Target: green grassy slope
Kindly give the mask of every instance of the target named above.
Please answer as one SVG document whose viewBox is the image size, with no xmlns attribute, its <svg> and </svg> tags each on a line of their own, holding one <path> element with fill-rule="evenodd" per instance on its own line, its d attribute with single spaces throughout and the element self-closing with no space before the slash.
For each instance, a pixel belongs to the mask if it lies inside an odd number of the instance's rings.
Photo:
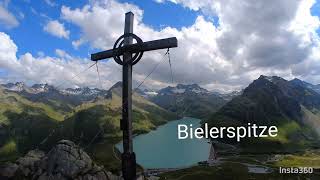
<svg viewBox="0 0 320 180">
<path fill-rule="evenodd" d="M 29 149 L 36 148 L 39 144 L 59 122 L 63 121 L 64 117 L 63 115 L 57 112 L 50 106 L 42 103 L 38 103 L 32 102 L 26 99 L 15 93 L 5 91 L 0 88 L 0 129 L 1 133 L 0 144 L 0 161 L 3 161 L 17 157 L 20 154 L 22 154 L 29 150 Z"/>
<path fill-rule="evenodd" d="M 120 91 L 113 90 L 108 98 L 101 97 L 91 102 L 85 102 L 69 111 L 60 109 L 58 110 L 50 103 L 40 102 L 34 102 L 27 99 L 18 94 L 0 89 L 0 131 L 1 135 L 0 142 L 0 161 L 2 162 L 15 159 L 29 150 L 37 148 L 44 150 L 48 150 L 58 141 L 62 139 L 69 139 L 74 141 L 90 153 L 93 158 L 111 170 L 119 170 L 120 166 L 119 161 L 116 156 L 117 151 L 113 146 L 120 141 L 123 133 L 120 129 L 121 109 L 122 103 Z M 176 118 L 175 115 L 134 93 L 133 98 L 133 122 L 134 134 L 146 133 L 154 129 L 158 126 Z"/>
<path fill-rule="evenodd" d="M 249 85 L 244 91 L 242 95 L 235 98 L 229 102 L 207 120 L 209 126 L 236 126 L 245 125 L 248 123 L 260 125 L 274 125 L 278 127 L 278 136 L 274 138 L 248 138 L 243 140 L 240 144 L 246 151 L 253 152 L 257 151 L 266 152 L 287 152 L 300 151 L 303 149 L 311 147 L 319 147 L 319 134 L 316 133 L 316 130 L 319 126 L 319 115 L 315 113 L 320 107 L 319 105 L 320 95 L 304 87 L 293 85 L 289 82 L 279 77 L 272 77 L 272 81 L 269 77 L 262 76 Z"/>
<path fill-rule="evenodd" d="M 120 161 L 116 158 L 117 151 L 113 146 L 120 141 L 122 137 L 122 131 L 120 130 L 121 108 L 121 97 L 116 93 L 112 93 L 112 97 L 107 99 L 100 99 L 94 102 L 85 103 L 75 108 L 73 114 L 70 116 L 66 117 L 66 120 L 60 123 L 61 127 L 47 143 L 52 144 L 62 138 L 70 139 L 78 143 L 87 150 L 92 157 L 98 162 L 102 164 L 109 169 L 116 171 L 120 168 Z M 175 118 L 174 114 L 171 113 L 148 101 L 142 97 L 134 94 L 133 99 L 133 129 L 134 134 L 146 133 L 156 128 L 157 126 Z"/>
<path fill-rule="evenodd" d="M 273 179 L 278 180 L 300 180 L 319 179 L 320 175 L 320 172 L 318 171 L 311 174 L 279 174 L 279 168 L 272 168 L 272 172 L 268 173 L 258 173 L 250 172 L 245 164 L 237 162 L 225 162 L 215 166 L 209 167 L 199 166 L 180 170 L 173 172 L 164 173 L 160 175 L 160 180 L 192 180 L 196 179 L 207 180 L 219 179 L 234 180 L 250 179 L 261 180 L 268 180 Z"/>
<path fill-rule="evenodd" d="M 152 98 L 151 100 L 160 106 L 172 112 L 174 112 L 181 117 L 185 117 L 204 118 L 208 118 L 211 113 L 215 112 L 227 102 L 223 99 L 219 97 L 214 95 L 188 94 L 177 94 L 175 95 L 158 95 Z"/>
</svg>

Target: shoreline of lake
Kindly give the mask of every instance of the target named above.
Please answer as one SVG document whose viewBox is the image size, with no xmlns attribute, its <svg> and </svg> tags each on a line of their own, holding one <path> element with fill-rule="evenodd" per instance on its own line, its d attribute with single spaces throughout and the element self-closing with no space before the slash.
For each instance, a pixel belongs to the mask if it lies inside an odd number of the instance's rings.
<svg viewBox="0 0 320 180">
<path fill-rule="evenodd" d="M 178 120 L 169 121 L 168 123 L 159 126 L 154 130 L 150 131 L 149 133 L 136 135 L 134 138 L 134 150 L 136 154 L 137 159 L 137 163 L 141 165 L 144 169 L 161 168 L 187 168 L 198 164 L 198 162 L 205 161 L 208 159 L 210 147 L 210 144 L 207 143 L 208 139 L 198 139 L 178 140 L 177 135 L 176 137 L 177 129 L 176 130 L 177 124 L 182 122 L 192 124 L 196 127 L 200 127 L 201 120 L 195 118 L 185 117 Z M 114 146 L 121 152 L 122 150 L 122 140 Z"/>
</svg>

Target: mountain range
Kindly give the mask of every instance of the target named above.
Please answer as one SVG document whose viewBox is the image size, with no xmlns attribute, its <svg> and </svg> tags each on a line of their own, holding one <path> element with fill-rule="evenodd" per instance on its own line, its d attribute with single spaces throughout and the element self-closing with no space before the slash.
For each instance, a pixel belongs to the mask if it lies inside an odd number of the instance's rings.
<svg viewBox="0 0 320 180">
<path fill-rule="evenodd" d="M 122 84 L 118 82 L 108 90 L 104 90 L 85 88 L 59 90 L 50 85 L 42 84 L 27 86 L 22 83 L 11 83 L 0 86 L 0 162 L 14 159 L 22 155 L 31 149 L 39 148 L 45 150 L 49 149 L 60 140 L 66 138 L 88 147 L 92 151 L 96 151 L 98 147 L 97 142 L 105 142 L 105 146 L 102 150 L 111 154 L 106 157 L 104 153 L 97 152 L 93 155 L 102 156 L 98 158 L 106 167 L 113 166 L 117 166 L 118 162 L 112 154 L 113 150 L 113 145 L 120 141 L 122 134 L 120 128 L 121 110 L 122 102 L 121 98 Z M 133 96 L 133 121 L 134 133 L 137 134 L 148 132 L 158 126 L 176 118 L 174 114 L 162 108 L 136 93 Z M 108 161 L 104 160 L 109 157 Z"/>
<path fill-rule="evenodd" d="M 211 126 L 234 126 L 243 125 L 249 122 L 261 125 L 277 125 L 279 129 L 279 135 L 276 139 L 244 140 L 240 145 L 243 150 L 254 151 L 274 151 L 279 152 L 290 151 L 313 147 L 319 147 L 320 121 L 320 85 L 313 85 L 298 79 L 288 80 L 275 76 L 261 76 L 240 92 L 235 92 L 224 94 L 209 91 L 196 84 L 180 84 L 163 88 L 157 91 L 137 89 L 133 95 L 133 125 L 135 134 L 146 133 L 171 120 L 186 116 L 200 118 Z M 15 159 L 31 149 L 39 148 L 44 150 L 48 150 L 61 139 L 69 139 L 87 148 L 88 152 L 92 154 L 93 158 L 103 165 L 108 169 L 118 170 L 119 162 L 113 154 L 113 146 L 120 141 L 122 135 L 120 130 L 122 83 L 118 82 L 108 90 L 103 90 L 96 88 L 75 88 L 59 89 L 47 84 L 37 84 L 28 86 L 21 82 L 4 84 L 0 85 L 0 162 Z"/>
<path fill-rule="evenodd" d="M 51 85 L 47 84 L 35 84 L 31 86 L 28 86 L 22 82 L 18 82 L 16 83 L 10 83 L 1 85 L 3 89 L 10 92 L 14 92 L 31 101 L 36 102 L 41 102 L 47 104 L 51 106 L 56 110 L 62 113 L 70 111 L 76 106 L 77 106 L 84 102 L 93 100 L 95 98 L 106 95 L 108 91 L 107 90 L 103 90 L 96 88 L 90 88 L 86 87 L 82 88 L 69 88 L 60 90 Z"/>
<path fill-rule="evenodd" d="M 87 87 L 81 88 L 69 88 L 61 90 L 56 89 L 54 86 L 47 84 L 35 84 L 31 86 L 27 86 L 25 83 L 21 82 L 15 82 L 17 83 L 12 83 L 2 84 L 1 86 L 5 89 L 10 91 L 19 92 L 23 92 L 23 91 L 27 92 L 31 94 L 37 94 L 47 92 L 52 92 L 57 91 L 61 93 L 61 94 L 79 96 L 79 95 L 83 96 L 87 96 L 96 95 L 107 91 L 96 88 L 91 88 Z"/>
<path fill-rule="evenodd" d="M 196 84 L 184 85 L 186 84 L 179 84 L 175 87 L 170 86 L 156 91 L 145 89 L 144 90 L 138 89 L 134 90 L 137 94 L 167 110 L 175 113 L 177 117 L 190 116 L 200 118 L 207 118 L 210 113 L 214 112 L 224 104 L 238 94 L 238 92 L 234 92 L 227 94 L 222 94 L 215 92 L 211 92 L 203 88 Z M 31 101 L 36 102 L 41 102 L 50 105 L 57 111 L 63 114 L 70 111 L 77 106 L 81 105 L 82 103 L 92 101 L 100 97 L 105 98 L 109 95 L 110 90 L 104 90 L 96 88 L 90 88 L 86 87 L 82 88 L 76 88 L 58 89 L 53 86 L 46 84 L 35 84 L 31 86 L 28 86 L 22 82 L 2 84 L 2 88 L 10 92 L 14 92 Z M 120 81 L 109 89 L 113 89 L 122 84 Z M 121 95 L 121 93 L 117 95 Z"/>
<path fill-rule="evenodd" d="M 266 76 L 261 76 L 252 82 L 248 87 L 244 89 L 242 94 L 232 99 L 216 112 L 212 114 L 210 118 L 205 121 L 211 126 L 237 126 L 255 123 L 259 125 L 276 125 L 279 130 L 279 135 L 274 139 L 269 139 L 255 140 L 251 139 L 242 143 L 242 145 L 254 148 L 256 151 L 260 146 L 262 150 L 269 151 L 268 147 L 273 147 L 273 150 L 280 151 L 298 150 L 301 148 L 314 146 L 319 143 L 320 127 L 320 102 L 319 85 L 315 85 L 296 79 L 289 81 L 279 77 L 275 76 L 270 77 Z M 263 146 L 256 145 L 258 144 L 263 145 Z"/>
<path fill-rule="evenodd" d="M 120 130 L 122 85 L 121 82 L 116 83 L 108 90 L 103 90 L 96 88 L 74 88 L 60 89 L 48 84 L 36 84 L 29 86 L 21 82 L 0 85 L 0 162 L 16 158 L 22 155 L 31 149 L 39 148 L 44 150 L 48 150 L 55 144 L 62 139 L 69 139 L 89 147 L 94 157 L 105 166 L 111 168 L 117 168 L 118 162 L 112 154 L 106 157 L 105 152 L 113 152 L 113 145 L 120 141 L 122 134 Z M 143 90 L 137 89 L 133 95 L 133 125 L 135 134 L 146 133 L 167 122 L 184 116 L 203 117 L 202 113 L 207 115 L 213 112 L 226 101 L 221 97 L 195 84 L 191 85 L 179 85 L 173 88 L 169 87 L 157 91 Z M 177 95 L 180 106 L 162 104 L 160 98 L 169 98 Z M 181 109 L 177 115 L 177 107 Z"/>
<path fill-rule="evenodd" d="M 150 100 L 156 104 L 168 110 L 177 114 L 177 116 L 181 117 L 188 116 L 186 117 L 206 118 L 212 113 L 216 111 L 221 107 L 229 100 L 229 96 L 233 96 L 230 94 L 225 96 L 214 92 L 211 92 L 201 87 L 197 84 L 193 84 L 189 85 L 178 84 L 177 86 L 173 87 L 169 86 L 158 91 L 156 95 L 150 97 Z"/>
</svg>

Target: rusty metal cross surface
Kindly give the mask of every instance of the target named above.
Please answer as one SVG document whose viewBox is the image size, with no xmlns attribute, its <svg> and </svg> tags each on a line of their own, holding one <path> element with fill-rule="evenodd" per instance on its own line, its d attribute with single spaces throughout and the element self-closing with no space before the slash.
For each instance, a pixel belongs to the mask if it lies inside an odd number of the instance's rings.
<svg viewBox="0 0 320 180">
<path fill-rule="evenodd" d="M 151 41 L 143 42 L 137 35 L 133 34 L 133 25 L 134 15 L 131 11 L 125 14 L 125 24 L 124 33 L 115 43 L 113 49 L 108 50 L 96 53 L 91 55 L 91 61 L 97 61 L 113 57 L 115 61 L 119 64 L 123 66 L 123 80 L 122 103 L 122 118 L 120 122 L 120 126 L 123 133 L 123 142 L 122 165 L 122 172 L 124 180 L 132 180 L 136 179 L 136 161 L 135 154 L 133 150 L 132 108 L 132 68 L 142 57 L 144 52 L 149 51 L 161 49 L 173 48 L 178 46 L 177 40 L 175 37 Z M 132 43 L 135 38 L 136 43 L 134 44 Z"/>
</svg>

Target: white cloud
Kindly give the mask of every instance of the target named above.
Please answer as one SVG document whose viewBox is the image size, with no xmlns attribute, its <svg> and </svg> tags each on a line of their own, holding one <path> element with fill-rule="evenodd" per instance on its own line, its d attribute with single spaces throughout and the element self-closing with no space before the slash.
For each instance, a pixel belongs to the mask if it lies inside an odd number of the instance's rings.
<svg viewBox="0 0 320 180">
<path fill-rule="evenodd" d="M 311 7 L 317 2 L 314 0 L 305 0 L 301 2 L 294 19 L 289 25 L 289 30 L 293 32 L 301 38 L 303 42 L 302 45 L 305 46 L 312 45 L 315 41 L 320 42 L 319 37 L 319 36 L 316 32 L 316 31 L 320 26 L 320 21 L 318 16 L 312 16 L 310 12 Z"/>
<path fill-rule="evenodd" d="M 50 21 L 44 26 L 43 30 L 47 32 L 52 35 L 60 38 L 64 38 L 68 39 L 69 37 L 70 31 L 65 29 L 64 24 L 63 24 L 56 20 L 52 20 L 54 21 Z"/>
<path fill-rule="evenodd" d="M 180 4 L 184 7 L 188 8 L 194 11 L 202 11 L 204 14 L 209 15 L 213 15 L 216 13 L 216 9 L 217 9 L 219 4 L 215 3 L 217 2 L 213 0 L 155 0 L 155 2 L 159 3 L 163 3 L 167 1 L 176 4 Z"/>
<path fill-rule="evenodd" d="M 86 40 L 82 39 L 77 39 L 79 40 L 72 41 L 72 44 L 75 49 L 78 49 L 79 47 L 80 46 L 86 42 Z"/>
<path fill-rule="evenodd" d="M 119 37 L 122 33 L 124 25 L 124 14 L 128 11 L 132 10 L 135 14 L 137 22 L 140 22 L 142 17 L 143 11 L 136 6 L 127 3 L 123 4 L 122 4 L 112 0 L 108 1 L 91 1 L 91 5 L 86 5 L 81 9 L 72 9 L 69 7 L 63 6 L 61 9 L 61 15 L 63 19 L 76 25 L 80 27 L 83 34 L 82 40 L 75 41 L 74 45 L 78 46 L 84 42 L 84 41 L 88 41 L 92 42 L 92 46 L 96 48 L 109 48 L 112 41 L 112 46 L 115 38 Z"/>
<path fill-rule="evenodd" d="M 39 57 L 44 57 L 45 55 L 46 54 L 42 51 L 38 51 L 37 54 Z"/>
<path fill-rule="evenodd" d="M 166 1 L 164 0 L 153 0 L 158 3 L 162 3 Z"/>
<path fill-rule="evenodd" d="M 46 4 L 47 4 L 52 7 L 56 6 L 56 3 L 52 0 L 44 0 Z"/>
<path fill-rule="evenodd" d="M 171 50 L 173 65 L 177 82 L 182 83 L 187 83 L 192 82 L 206 84 L 218 78 L 220 79 L 233 72 L 229 71 L 231 64 L 219 57 L 219 53 L 217 49 L 216 38 L 220 35 L 215 26 L 210 22 L 206 21 L 204 17 L 199 16 L 193 26 L 185 27 L 180 31 L 174 28 L 168 27 L 161 30 L 157 31 L 142 23 L 143 11 L 134 5 L 125 3 L 124 4 L 113 1 L 94 1 L 80 9 L 73 9 L 64 6 L 61 10 L 63 19 L 80 27 L 83 35 L 80 40 L 81 43 L 88 41 L 93 47 L 101 49 L 107 49 L 112 47 L 115 40 L 123 33 L 124 19 L 124 14 L 131 10 L 135 15 L 134 32 L 141 37 L 144 41 L 175 36 L 179 39 L 179 48 Z M 163 58 L 165 50 L 145 53 L 144 57 L 135 67 L 135 73 L 134 78 L 138 81 L 143 79 L 148 72 L 152 69 L 155 64 Z M 169 70 L 167 62 L 165 64 L 158 67 L 159 68 L 151 77 L 147 83 L 153 87 L 162 87 L 170 83 Z M 201 74 L 197 72 L 202 72 Z"/>
<path fill-rule="evenodd" d="M 18 14 L 19 19 L 24 19 L 25 17 L 24 13 L 20 11 Z"/>
<path fill-rule="evenodd" d="M 168 27 L 158 30 L 152 28 L 142 22 L 144 11 L 137 6 L 129 3 L 120 3 L 115 0 L 92 0 L 86 5 L 75 9 L 65 6 L 61 7 L 61 18 L 65 21 L 79 27 L 81 32 L 79 39 L 73 40 L 72 45 L 76 48 L 88 42 L 92 47 L 103 50 L 111 48 L 115 40 L 123 33 L 124 14 L 131 10 L 135 15 L 134 32 L 145 41 L 174 36 L 178 38 L 179 47 L 171 50 L 172 61 L 176 83 L 198 83 L 212 89 L 223 91 L 229 91 L 247 86 L 252 80 L 258 78 L 260 74 L 277 75 L 287 78 L 298 77 L 316 83 L 320 83 L 320 61 L 320 46 L 319 35 L 315 32 L 319 27 L 319 18 L 311 15 L 310 9 L 315 2 L 314 0 L 301 0 L 297 1 L 285 0 L 280 1 L 276 0 L 265 1 L 259 0 L 252 4 L 247 1 L 217 0 L 205 0 L 201 1 L 191 0 L 166 0 L 200 12 L 204 14 L 197 17 L 193 25 L 179 29 Z M 155 64 L 164 58 L 165 50 L 152 52 L 146 52 L 143 58 L 134 68 L 134 77 L 136 81 L 142 80 Z M 148 85 L 155 88 L 163 87 L 170 84 L 170 74 L 167 62 L 159 66 L 146 83 Z M 109 72 L 108 76 L 101 78 L 111 84 L 120 79 L 119 67 L 112 61 L 105 63 L 101 61 L 101 72 Z M 34 62 L 51 59 L 55 62 L 62 62 L 57 67 L 61 68 L 71 62 L 75 64 L 79 63 L 75 58 L 61 50 L 56 50 L 58 58 L 42 57 L 35 58 L 31 55 Z M 207 19 L 207 15 L 216 15 L 219 20 L 219 25 L 215 26 L 213 22 Z M 82 84 L 93 84 L 95 79 L 86 77 Z M 105 64 L 113 64 L 111 69 Z M 165 2 L 165 0 L 156 0 L 160 3 Z"/>
<path fill-rule="evenodd" d="M 18 20 L 16 18 L 13 14 L 8 11 L 8 10 L 4 5 L 0 4 L 0 25 L 5 27 L 6 28 L 13 28 L 18 26 L 19 24 Z"/>
<path fill-rule="evenodd" d="M 16 57 L 17 47 L 13 41 L 12 41 L 8 35 L 2 32 L 0 32 L 0 60 L 0 67 L 5 69 L 8 68 L 13 67 L 17 65 Z"/>
<path fill-rule="evenodd" d="M 239 77 L 239 81 L 245 85 L 245 79 L 255 79 L 259 74 L 280 75 L 288 78 L 293 77 L 298 77 L 316 83 L 320 83 L 320 71 L 309 71 L 315 67 L 320 67 L 319 56 L 315 56 L 314 53 L 320 50 L 319 36 L 316 32 L 320 24 L 319 17 L 311 15 L 311 7 L 317 2 L 314 0 L 297 0 L 299 1 L 284 0 L 280 1 L 276 0 L 265 1 L 259 0 L 254 3 L 247 1 L 217 0 L 206 0 L 202 1 L 190 0 L 166 0 L 174 3 L 179 4 L 192 10 L 199 10 L 207 14 L 216 15 L 219 19 L 219 28 L 221 35 L 216 40 L 219 52 L 224 56 L 222 58 L 232 63 L 234 74 Z"/>
<path fill-rule="evenodd" d="M 63 50 L 59 49 L 56 49 L 55 52 L 58 57 L 66 59 L 73 59 L 73 57 Z"/>
<path fill-rule="evenodd" d="M 57 50 L 56 52 L 59 57 L 53 57 L 43 56 L 35 57 L 30 53 L 26 53 L 18 58 L 16 57 L 17 49 L 16 45 L 7 34 L 0 32 L 0 70 L 5 70 L 9 72 L 8 77 L 2 77 L 2 82 L 22 81 L 32 83 L 48 83 L 54 85 L 58 85 L 64 82 L 63 87 L 78 87 L 84 86 L 95 87 L 99 86 L 97 73 L 95 67 L 83 72 L 87 68 L 93 63 L 86 59 L 81 59 L 73 57 L 61 50 Z M 99 66 L 105 70 L 100 72 L 101 78 L 103 82 L 103 88 L 111 86 L 113 82 L 120 80 L 121 73 L 115 73 L 110 76 L 111 69 L 113 69 L 116 64 L 112 61 L 109 63 L 99 63 Z M 79 77 L 74 78 L 75 74 Z"/>
</svg>

